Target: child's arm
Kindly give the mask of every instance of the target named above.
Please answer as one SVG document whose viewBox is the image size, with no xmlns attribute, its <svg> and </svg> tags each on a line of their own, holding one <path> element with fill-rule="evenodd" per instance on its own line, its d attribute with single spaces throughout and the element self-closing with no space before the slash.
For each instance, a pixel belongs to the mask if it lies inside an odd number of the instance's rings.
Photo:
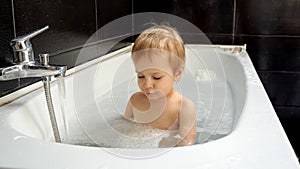
<svg viewBox="0 0 300 169">
<path fill-rule="evenodd" d="M 196 133 L 196 114 L 195 107 L 192 101 L 186 99 L 182 102 L 182 106 L 181 111 L 179 114 L 179 132 L 177 133 L 178 132 L 169 135 L 171 136 L 162 139 L 159 144 L 159 147 L 167 147 L 180 146 L 184 146 L 193 145 L 195 141 Z"/>
<path fill-rule="evenodd" d="M 182 138 L 182 140 L 176 145 L 179 146 L 193 145 L 195 141 L 196 133 L 196 112 L 194 104 L 191 100 L 187 99 L 183 99 L 181 112 L 179 114 L 179 133 Z"/>
</svg>

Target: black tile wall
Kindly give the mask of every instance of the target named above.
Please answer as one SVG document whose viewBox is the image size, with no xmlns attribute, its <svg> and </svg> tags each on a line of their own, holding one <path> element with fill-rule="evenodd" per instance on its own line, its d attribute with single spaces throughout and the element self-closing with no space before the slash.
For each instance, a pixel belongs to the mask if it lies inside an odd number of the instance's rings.
<svg viewBox="0 0 300 169">
<path fill-rule="evenodd" d="M 184 0 L 171 0 L 163 1 L 156 0 L 152 1 L 134 1 L 133 8 L 134 13 L 149 12 L 156 12 L 165 13 L 177 16 L 185 20 L 196 27 L 208 37 L 212 43 L 218 43 L 227 42 L 231 44 L 232 42 L 234 10 L 234 1 L 218 0 L 203 0 L 205 1 L 191 0 L 188 1 Z M 197 36 L 201 38 L 201 34 L 197 31 L 198 32 L 187 32 L 183 29 L 184 30 L 178 30 L 182 32 L 189 33 L 189 36 L 185 35 L 182 35 L 186 43 L 202 43 L 203 40 L 196 40 L 191 36 Z M 135 24 L 135 27 L 140 26 Z M 161 19 L 162 22 L 166 20 Z M 149 22 L 152 20 L 149 18 Z M 183 28 L 186 25 L 182 25 Z"/>
<path fill-rule="evenodd" d="M 212 45 L 213 44 L 225 44 L 229 45 L 233 44 L 233 42 L 234 36 L 229 34 L 206 34 L 209 39 Z M 237 44 L 240 45 L 242 44 Z"/>
<path fill-rule="evenodd" d="M 101 1 L 97 1 L 97 13 L 98 29 L 107 24 L 115 20 L 132 14 L 132 0 L 109 0 L 111 1 L 99 0 Z M 126 23 L 130 25 L 131 26 L 133 24 L 130 19 L 130 23 Z"/>
<path fill-rule="evenodd" d="M 287 36 L 252 36 L 242 35 L 240 36 L 236 36 L 235 40 L 236 44 L 247 44 L 247 50 L 255 66 L 258 71 L 285 71 L 300 72 L 300 36 L 294 36 L 296 37 L 291 36 L 285 37 Z"/>
<path fill-rule="evenodd" d="M 12 59 L 12 55 L 11 48 L 9 44 L 10 40 L 14 38 L 13 20 L 12 11 L 12 7 L 11 0 L 2 0 L 0 4 L 0 68 L 3 67 L 11 65 Z M 10 92 L 18 87 L 18 80 L 9 80 L 11 81 L 0 82 L 0 97 Z"/>
<path fill-rule="evenodd" d="M 283 72 L 263 71 L 258 71 L 258 73 L 265 87 L 271 101 L 274 105 L 279 106 L 299 106 L 300 94 L 300 72 Z"/>
<path fill-rule="evenodd" d="M 0 28 L 0 49 L 1 53 L 0 58 L 0 67 L 3 67 L 11 64 L 8 63 L 11 63 L 12 59 L 12 53 L 10 49 L 10 45 L 9 44 L 10 40 L 14 38 L 13 20 L 12 13 L 12 9 L 11 11 L 12 5 L 10 0 L 2 0 L 0 4 L 0 23 L 1 21 Z"/>
<path fill-rule="evenodd" d="M 237 33 L 242 34 L 257 34 L 272 35 L 276 34 L 281 35 L 299 35 L 300 25 L 300 4 L 299 0 L 253 0 L 249 1 L 241 0 L 237 0 Z"/>
<path fill-rule="evenodd" d="M 233 16 L 233 9 L 234 1 L 222 0 L 206 0 L 202 1 L 196 0 L 188 0 L 190 1 L 182 0 L 171 0 L 163 1 L 156 0 L 152 1 L 134 1 L 134 13 L 143 12 L 159 12 L 172 14 L 178 16 L 187 20 L 195 25 L 205 33 L 225 33 L 232 34 Z"/>
<path fill-rule="evenodd" d="M 44 32 L 31 40 L 34 47 L 36 54 L 43 52 L 49 52 L 50 54 L 57 53 L 79 46 L 83 45 L 88 38 L 96 31 L 95 12 L 95 1 L 93 0 L 78 1 L 70 0 L 37 1 L 25 0 L 14 0 L 14 9 L 15 13 L 16 29 L 17 35 L 21 35 L 49 24 L 50 29 Z"/>
<path fill-rule="evenodd" d="M 10 80 L 8 81 L 4 81 L 0 82 L 1 87 L 0 90 L 1 94 L 0 97 L 1 97 L 12 92 L 13 91 L 18 89 L 19 85 L 19 81 L 17 80 Z"/>
<path fill-rule="evenodd" d="M 289 121 L 293 122 L 297 122 L 298 121 L 299 123 L 300 117 L 300 107 L 288 106 L 274 106 L 275 109 L 280 119 L 285 120 L 281 122 L 284 123 L 284 124 L 289 122 Z M 286 112 L 291 112 L 289 113 L 284 113 Z M 286 125 L 288 125 L 287 123 Z"/>
<path fill-rule="evenodd" d="M 194 24 L 199 28 L 205 33 L 222 34 L 232 34 L 233 25 L 234 9 L 234 1 L 222 0 L 206 0 L 202 1 L 196 0 L 188 0 L 190 1 L 183 0 L 179 0 L 177 4 L 175 5 L 174 14 L 186 19 Z"/>
<path fill-rule="evenodd" d="M 274 106 L 275 110 L 277 113 L 281 123 L 282 124 L 290 142 L 291 142 L 292 146 L 294 150 L 298 155 L 299 158 L 300 149 L 300 145 L 299 143 L 300 141 L 300 137 L 298 133 L 294 131 L 298 128 L 299 128 L 300 114 L 300 107 L 281 106 Z"/>
<path fill-rule="evenodd" d="M 97 25 L 98 33 L 97 31 L 98 40 L 101 41 L 108 39 L 110 39 L 109 42 L 104 43 L 99 46 L 99 55 L 104 54 L 107 48 L 114 48 L 121 44 L 127 45 L 126 42 L 131 41 L 132 29 L 133 22 L 132 17 L 132 0 L 112 0 L 108 1 L 102 0 L 97 0 Z"/>
<path fill-rule="evenodd" d="M 179 3 L 175 0 L 166 0 L 162 1 L 158 0 L 146 1 L 133 0 L 133 11 L 134 13 L 149 12 L 155 12 L 168 13 L 172 13 L 173 10 L 175 5 Z"/>
</svg>

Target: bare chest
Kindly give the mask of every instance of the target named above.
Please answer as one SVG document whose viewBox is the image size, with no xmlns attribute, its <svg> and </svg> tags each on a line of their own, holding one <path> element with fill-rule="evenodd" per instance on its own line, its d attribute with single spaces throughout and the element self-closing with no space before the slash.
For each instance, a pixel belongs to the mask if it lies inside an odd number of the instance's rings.
<svg viewBox="0 0 300 169">
<path fill-rule="evenodd" d="M 180 109 L 180 105 L 177 103 L 173 101 L 169 101 L 165 103 L 161 102 L 160 102 L 149 104 L 151 103 L 145 103 L 133 109 L 134 120 L 139 123 L 141 123 L 157 128 L 165 130 L 170 129 L 177 129 L 178 127 L 178 116 Z"/>
</svg>

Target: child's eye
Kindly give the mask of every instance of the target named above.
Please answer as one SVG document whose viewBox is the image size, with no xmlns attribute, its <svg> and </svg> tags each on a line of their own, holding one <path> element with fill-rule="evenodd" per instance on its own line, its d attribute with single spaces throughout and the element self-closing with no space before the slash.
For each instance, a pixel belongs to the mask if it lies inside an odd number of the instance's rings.
<svg viewBox="0 0 300 169">
<path fill-rule="evenodd" d="M 146 76 L 142 75 L 138 75 L 138 78 L 144 78 Z"/>
<path fill-rule="evenodd" d="M 163 76 L 155 77 L 154 75 L 153 79 L 156 80 L 160 80 L 162 77 Z"/>
</svg>

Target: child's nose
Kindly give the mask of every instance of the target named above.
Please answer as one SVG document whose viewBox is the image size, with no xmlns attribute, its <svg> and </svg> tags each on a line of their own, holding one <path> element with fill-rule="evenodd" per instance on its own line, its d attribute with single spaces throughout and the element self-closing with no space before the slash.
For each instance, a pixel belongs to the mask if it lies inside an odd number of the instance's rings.
<svg viewBox="0 0 300 169">
<path fill-rule="evenodd" d="M 147 78 L 146 80 L 145 78 L 144 87 L 147 88 L 152 88 L 153 86 L 153 81 L 152 80 Z"/>
</svg>

